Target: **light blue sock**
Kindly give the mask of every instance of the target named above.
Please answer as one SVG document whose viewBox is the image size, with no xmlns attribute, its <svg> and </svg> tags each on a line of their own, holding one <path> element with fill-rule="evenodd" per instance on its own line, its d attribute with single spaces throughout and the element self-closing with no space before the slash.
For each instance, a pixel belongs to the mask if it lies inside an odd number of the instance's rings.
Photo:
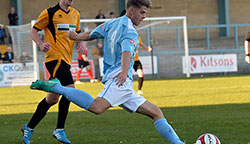
<svg viewBox="0 0 250 144">
<path fill-rule="evenodd" d="M 65 87 L 58 84 L 57 83 L 54 87 L 53 85 L 53 90 L 54 92 L 62 95 L 66 97 L 67 99 L 80 107 L 85 109 L 88 110 L 88 109 L 92 103 L 93 103 L 94 99 L 92 96 L 87 93 L 81 90 L 69 87 Z"/>
<path fill-rule="evenodd" d="M 161 119 L 156 120 L 154 124 L 159 133 L 172 144 L 184 144 L 179 138 L 171 126 L 168 124 L 166 119 L 165 118 L 161 118 Z"/>
</svg>

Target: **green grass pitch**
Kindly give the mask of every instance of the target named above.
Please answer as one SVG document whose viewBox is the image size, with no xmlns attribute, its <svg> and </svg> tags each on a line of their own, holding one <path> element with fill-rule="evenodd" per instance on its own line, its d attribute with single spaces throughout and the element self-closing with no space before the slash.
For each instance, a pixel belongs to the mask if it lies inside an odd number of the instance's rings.
<svg viewBox="0 0 250 144">
<path fill-rule="evenodd" d="M 230 77 L 195 78 L 187 79 L 149 80 L 144 81 L 144 85 L 143 89 L 145 98 L 160 107 L 168 121 L 176 131 L 182 140 L 185 140 L 187 144 L 192 144 L 196 142 L 197 137 L 204 133 L 211 133 L 216 135 L 220 140 L 222 144 L 247 144 L 250 140 L 250 76 L 232 76 Z M 129 113 L 119 108 L 113 108 L 98 116 L 79 108 L 75 105 L 71 104 L 69 113 L 65 129 L 68 137 L 73 144 L 164 144 L 167 142 L 157 132 L 153 124 L 152 120 L 147 117 L 142 115 Z M 4 87 L 0 88 L 0 144 L 22 144 L 22 134 L 20 130 L 21 126 L 29 121 L 39 102 L 45 97 L 46 93 L 38 91 L 30 90 L 28 86 L 21 87 Z M 45 117 L 35 129 L 31 139 L 31 144 L 54 144 L 59 143 L 51 136 L 56 125 L 57 119 L 57 111 L 58 105 L 54 105 L 49 111 Z M 102 90 L 102 83 L 91 84 L 87 82 L 76 87 L 84 90 L 95 96 Z M 138 86 L 135 80 L 134 89 Z"/>
</svg>

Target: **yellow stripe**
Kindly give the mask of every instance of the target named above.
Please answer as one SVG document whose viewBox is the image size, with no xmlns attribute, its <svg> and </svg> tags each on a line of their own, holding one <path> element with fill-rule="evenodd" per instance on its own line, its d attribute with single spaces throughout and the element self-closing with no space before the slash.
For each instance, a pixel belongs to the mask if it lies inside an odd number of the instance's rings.
<svg viewBox="0 0 250 144">
<path fill-rule="evenodd" d="M 58 59 L 58 61 L 53 71 L 53 78 L 55 78 L 55 75 L 61 63 L 61 59 Z"/>
</svg>

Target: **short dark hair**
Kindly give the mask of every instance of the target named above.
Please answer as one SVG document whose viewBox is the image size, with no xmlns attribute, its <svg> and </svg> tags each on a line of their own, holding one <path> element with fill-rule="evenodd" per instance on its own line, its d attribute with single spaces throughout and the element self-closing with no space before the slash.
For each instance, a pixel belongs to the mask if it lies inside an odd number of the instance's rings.
<svg viewBox="0 0 250 144">
<path fill-rule="evenodd" d="M 126 10 L 124 9 L 120 14 L 120 16 L 124 16 L 126 14 Z"/>
<path fill-rule="evenodd" d="M 152 7 L 152 3 L 151 0 L 126 0 L 126 10 L 131 6 L 136 6 L 134 7 L 141 8 L 143 6 L 147 6 L 145 7 L 150 8 Z"/>
</svg>

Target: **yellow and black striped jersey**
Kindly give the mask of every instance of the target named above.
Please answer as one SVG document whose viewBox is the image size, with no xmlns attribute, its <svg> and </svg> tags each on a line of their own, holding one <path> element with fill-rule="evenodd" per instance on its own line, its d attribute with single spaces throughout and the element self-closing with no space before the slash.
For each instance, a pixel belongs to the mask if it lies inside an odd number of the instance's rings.
<svg viewBox="0 0 250 144">
<path fill-rule="evenodd" d="M 73 31 L 80 32 L 80 16 L 79 12 L 75 9 L 71 7 L 70 8 L 67 12 L 60 7 L 58 2 L 56 6 L 46 9 L 42 12 L 35 23 L 33 27 L 34 28 L 40 31 L 40 30 L 44 30 L 45 34 L 45 42 L 46 42 L 50 43 L 51 47 L 49 51 L 46 54 L 45 58 L 45 62 L 47 62 L 55 60 L 64 60 L 66 63 L 71 64 L 72 58 L 74 41 L 69 39 L 66 35 L 68 31 Z"/>
<path fill-rule="evenodd" d="M 136 52 L 135 56 L 134 57 L 134 61 L 138 61 L 139 59 L 138 53 L 139 51 L 140 46 L 142 43 L 140 35 L 138 38 L 139 42 Z"/>
</svg>

